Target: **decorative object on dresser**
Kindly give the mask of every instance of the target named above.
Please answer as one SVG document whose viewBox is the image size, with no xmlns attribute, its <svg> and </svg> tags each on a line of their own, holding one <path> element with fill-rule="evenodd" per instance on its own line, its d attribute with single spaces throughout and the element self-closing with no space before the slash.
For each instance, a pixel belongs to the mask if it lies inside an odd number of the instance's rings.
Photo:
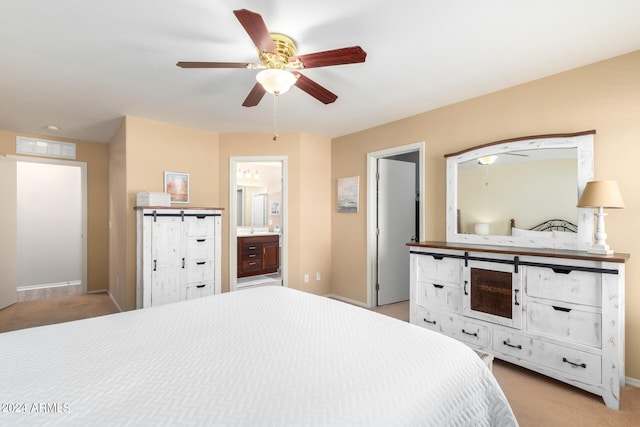
<svg viewBox="0 0 640 427">
<path fill-rule="evenodd" d="M 280 234 L 266 234 L 264 235 L 255 235 L 238 237 L 237 252 L 237 277 L 244 277 L 274 273 L 278 271 L 280 265 L 279 254 L 279 248 Z"/>
<path fill-rule="evenodd" d="M 137 268 L 136 272 L 137 290 L 137 309 L 220 293 L 221 289 L 221 220 L 222 208 L 192 208 L 182 209 L 158 207 L 136 207 L 137 223 Z"/>
<path fill-rule="evenodd" d="M 607 235 L 605 231 L 604 214 L 604 208 L 624 208 L 624 204 L 616 181 L 593 181 L 588 182 L 577 206 L 585 208 L 598 208 L 595 214 L 597 218 L 595 234 L 595 243 L 589 248 L 588 252 L 599 254 L 612 254 L 613 251 L 606 242 Z"/>
<path fill-rule="evenodd" d="M 171 194 L 171 203 L 189 203 L 189 173 L 164 172 L 164 192 Z"/>
<path fill-rule="evenodd" d="M 410 263 L 411 274 L 410 322 L 461 340 L 476 350 L 530 369 L 601 396 L 608 407 L 619 409 L 620 386 L 624 386 L 624 348 L 625 336 L 624 317 L 625 263 L 630 257 L 626 254 L 599 256 L 577 251 L 517 248 L 437 242 L 407 243 L 411 250 Z"/>
</svg>

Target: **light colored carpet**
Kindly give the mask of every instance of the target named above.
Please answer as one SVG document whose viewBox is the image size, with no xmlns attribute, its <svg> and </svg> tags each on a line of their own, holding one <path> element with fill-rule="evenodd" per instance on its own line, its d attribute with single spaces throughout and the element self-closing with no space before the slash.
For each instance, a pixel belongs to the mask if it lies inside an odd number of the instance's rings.
<svg viewBox="0 0 640 427">
<path fill-rule="evenodd" d="M 21 302 L 14 304 L 0 311 L 0 332 L 4 332 L 37 326 L 58 323 L 115 313 L 119 311 L 107 292 L 88 294 L 82 295 Z"/>
</svg>

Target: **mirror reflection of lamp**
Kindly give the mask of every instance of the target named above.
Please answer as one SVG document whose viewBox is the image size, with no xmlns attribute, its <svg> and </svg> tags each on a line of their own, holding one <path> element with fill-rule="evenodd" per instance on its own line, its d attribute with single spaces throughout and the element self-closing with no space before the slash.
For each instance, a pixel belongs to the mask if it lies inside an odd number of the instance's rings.
<svg viewBox="0 0 640 427">
<path fill-rule="evenodd" d="M 596 217 L 595 242 L 588 251 L 590 253 L 607 255 L 613 253 L 613 251 L 606 242 L 607 235 L 605 231 L 604 217 L 608 214 L 604 213 L 604 208 L 624 208 L 624 204 L 616 181 L 592 181 L 587 183 L 578 203 L 576 207 L 585 208 L 598 208 L 594 214 Z"/>
</svg>

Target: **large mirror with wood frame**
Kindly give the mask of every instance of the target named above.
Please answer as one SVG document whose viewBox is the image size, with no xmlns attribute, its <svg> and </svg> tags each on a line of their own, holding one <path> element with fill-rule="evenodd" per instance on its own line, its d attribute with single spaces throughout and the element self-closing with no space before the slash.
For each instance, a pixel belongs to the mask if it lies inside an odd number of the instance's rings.
<svg viewBox="0 0 640 427">
<path fill-rule="evenodd" d="M 590 246 L 593 229 L 593 209 L 576 208 L 577 202 L 587 182 L 593 180 L 593 139 L 595 130 L 576 133 L 521 137 L 489 143 L 446 155 L 447 169 L 447 193 L 446 234 L 448 242 L 580 250 L 585 250 Z"/>
</svg>

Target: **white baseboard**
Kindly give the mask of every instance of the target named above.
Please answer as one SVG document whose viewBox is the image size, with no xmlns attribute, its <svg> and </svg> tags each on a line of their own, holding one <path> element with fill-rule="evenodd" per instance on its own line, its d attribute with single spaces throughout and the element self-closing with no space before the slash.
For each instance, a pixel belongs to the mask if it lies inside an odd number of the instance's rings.
<svg viewBox="0 0 640 427">
<path fill-rule="evenodd" d="M 629 377 L 625 377 L 625 384 L 640 388 L 640 380 Z"/>
<path fill-rule="evenodd" d="M 118 303 L 113 296 L 107 289 L 106 291 L 111 299 L 115 305 L 119 312 L 123 312 L 122 308 L 120 307 Z"/>
<path fill-rule="evenodd" d="M 70 282 L 52 283 L 35 285 L 21 286 L 17 287 L 17 298 L 18 302 L 32 301 L 44 299 L 80 295 L 83 290 L 81 281 L 77 281 L 75 282 Z"/>
<path fill-rule="evenodd" d="M 359 306 L 365 308 L 369 308 L 366 303 L 362 303 L 362 302 L 343 297 L 338 295 L 332 294 L 327 294 L 323 296 L 334 299 L 354 305 Z"/>
</svg>

